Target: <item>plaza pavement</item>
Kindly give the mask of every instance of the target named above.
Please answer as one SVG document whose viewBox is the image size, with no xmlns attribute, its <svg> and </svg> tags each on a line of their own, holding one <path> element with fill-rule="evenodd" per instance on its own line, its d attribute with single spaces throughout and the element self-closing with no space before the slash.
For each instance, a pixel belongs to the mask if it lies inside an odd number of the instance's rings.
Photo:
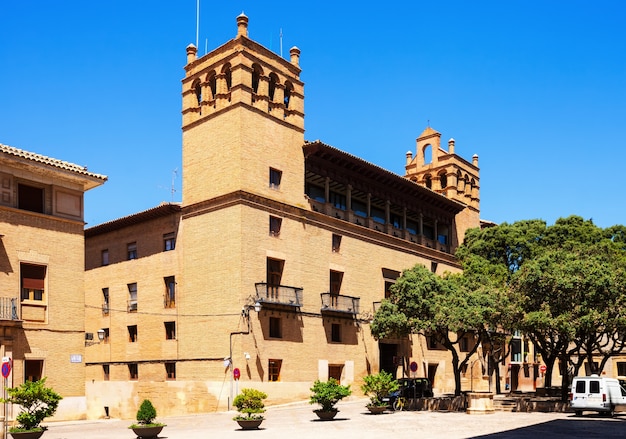
<svg viewBox="0 0 626 439">
<path fill-rule="evenodd" d="M 163 418 L 156 419 L 167 424 L 158 439 L 255 438 L 333 439 L 408 438 L 445 438 L 455 439 L 466 438 L 510 439 L 534 437 L 538 439 L 557 438 L 626 438 L 626 413 L 620 413 L 613 419 L 593 414 L 577 417 L 570 413 L 523 413 L 497 412 L 493 414 L 469 415 L 463 412 L 443 412 L 415 411 L 391 412 L 380 415 L 370 415 L 365 406 L 367 399 L 357 399 L 338 403 L 340 411 L 334 421 L 319 421 L 312 411 L 315 407 L 305 402 L 267 408 L 266 418 L 259 430 L 242 431 L 232 419 L 236 411 Z M 41 439 L 133 439 L 136 435 L 127 427 L 133 422 L 129 420 L 110 419 L 106 420 L 61 422 L 47 423 L 48 430 Z"/>
</svg>

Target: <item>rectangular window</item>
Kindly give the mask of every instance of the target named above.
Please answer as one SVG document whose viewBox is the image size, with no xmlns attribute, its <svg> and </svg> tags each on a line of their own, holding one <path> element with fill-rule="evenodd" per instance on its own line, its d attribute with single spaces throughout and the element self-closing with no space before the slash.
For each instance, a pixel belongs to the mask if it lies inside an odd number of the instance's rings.
<svg viewBox="0 0 626 439">
<path fill-rule="evenodd" d="M 41 380 L 43 376 L 43 360 L 25 360 L 24 363 L 25 380 L 32 382 Z"/>
<path fill-rule="evenodd" d="M 282 218 L 277 217 L 273 216 L 270 216 L 269 228 L 269 232 L 270 236 L 274 236 L 275 237 L 279 236 L 281 229 L 282 222 Z"/>
<path fill-rule="evenodd" d="M 165 287 L 165 293 L 164 308 L 175 308 L 176 300 L 176 282 L 174 276 L 164 277 Z"/>
<path fill-rule="evenodd" d="M 175 241 L 176 241 L 174 232 L 172 232 L 167 234 L 163 235 L 164 245 L 164 251 L 170 251 L 175 249 Z"/>
<path fill-rule="evenodd" d="M 102 266 L 106 266 L 109 265 L 109 253 L 108 249 L 105 249 L 101 251 L 101 264 Z"/>
<path fill-rule="evenodd" d="M 137 310 L 137 284 L 135 283 L 127 284 L 129 293 L 128 300 L 128 312 L 136 312 Z"/>
<path fill-rule="evenodd" d="M 334 324 L 331 324 L 331 341 L 334 342 L 340 343 L 341 341 L 341 325 L 336 323 L 332 323 Z"/>
<path fill-rule="evenodd" d="M 104 334 L 103 343 L 109 343 L 110 333 L 110 332 L 109 328 L 103 328 Z"/>
<path fill-rule="evenodd" d="M 166 376 L 167 380 L 175 380 L 176 378 L 176 363 L 170 362 L 166 362 L 165 365 Z"/>
<path fill-rule="evenodd" d="M 371 210 L 371 218 L 377 223 L 381 224 L 385 224 L 385 216 L 386 218 L 385 212 L 383 209 L 372 207 Z"/>
<path fill-rule="evenodd" d="M 585 374 L 588 376 L 594 373 L 598 373 L 597 372 L 599 366 L 598 362 L 593 362 L 593 370 L 591 370 L 590 364 L 587 362 L 584 363 L 585 370 Z"/>
<path fill-rule="evenodd" d="M 384 297 L 388 299 L 391 295 L 391 287 L 395 284 L 396 280 L 400 277 L 401 273 L 398 271 L 386 268 L 382 268 L 382 274 L 384 282 Z"/>
<path fill-rule="evenodd" d="M 331 295 L 338 295 L 340 294 L 343 275 L 343 273 L 338 271 L 330 270 L 330 287 L 329 292 L 330 290 Z"/>
<path fill-rule="evenodd" d="M 21 300 L 43 301 L 44 299 L 45 282 L 46 272 L 46 266 L 23 263 L 20 264 L 21 288 Z"/>
<path fill-rule="evenodd" d="M 469 352 L 469 341 L 467 337 L 465 336 L 459 340 L 459 348 L 460 352 Z"/>
<path fill-rule="evenodd" d="M 23 184 L 18 184 L 18 208 L 24 210 L 40 213 L 44 213 L 44 189 Z"/>
<path fill-rule="evenodd" d="M 514 362 L 522 362 L 522 344 L 521 339 L 517 338 L 513 338 L 510 343 L 511 349 L 511 361 Z"/>
<path fill-rule="evenodd" d="M 132 243 L 127 244 L 127 259 L 130 260 L 137 259 L 137 246 L 136 242 L 132 242 Z"/>
<path fill-rule="evenodd" d="M 109 288 L 102 288 L 103 300 L 102 309 L 103 315 L 108 315 L 109 313 Z"/>
<path fill-rule="evenodd" d="M 586 384 L 585 380 L 581 380 L 576 382 L 576 393 L 586 393 Z"/>
<path fill-rule="evenodd" d="M 598 394 L 600 393 L 600 381 L 595 380 L 591 380 L 590 382 L 589 380 L 589 393 L 593 393 Z"/>
<path fill-rule="evenodd" d="M 282 338 L 281 318 L 275 317 L 270 317 L 269 320 L 269 336 L 272 338 Z"/>
<path fill-rule="evenodd" d="M 272 381 L 275 382 L 280 381 L 280 375 L 282 363 L 282 359 L 269 359 L 268 362 L 268 381 Z"/>
<path fill-rule="evenodd" d="M 334 252 L 338 252 L 340 251 L 342 236 L 337 234 L 332 234 L 332 251 Z"/>
<path fill-rule="evenodd" d="M 394 228 L 401 229 L 402 227 L 402 216 L 395 214 L 390 214 L 390 221 Z"/>
<path fill-rule="evenodd" d="M 129 365 L 128 363 L 129 379 L 132 380 L 138 380 L 138 364 L 136 363 L 130 363 Z"/>
<path fill-rule="evenodd" d="M 436 273 L 438 267 L 438 263 L 436 262 L 431 261 L 431 271 L 432 273 Z"/>
<path fill-rule="evenodd" d="M 102 366 L 103 370 L 103 380 L 105 381 L 109 381 L 110 379 L 110 366 L 108 365 L 104 365 Z"/>
<path fill-rule="evenodd" d="M 354 200 L 351 200 L 351 206 L 354 213 L 356 215 L 360 217 L 366 218 L 367 216 L 367 205 L 364 203 L 360 201 L 356 200 L 352 199 Z"/>
<path fill-rule="evenodd" d="M 617 371 L 619 376 L 626 376 L 626 362 L 617 362 Z"/>
<path fill-rule="evenodd" d="M 175 322 L 171 321 L 169 322 L 164 322 L 165 332 L 165 336 L 166 340 L 172 340 L 176 339 L 176 327 Z"/>
<path fill-rule="evenodd" d="M 275 189 L 279 189 L 281 183 L 282 175 L 282 171 L 276 169 L 270 168 L 269 179 L 269 187 Z"/>
<path fill-rule="evenodd" d="M 131 325 L 127 327 L 128 331 L 129 338 L 129 342 L 133 343 L 137 342 L 137 325 Z"/>
</svg>

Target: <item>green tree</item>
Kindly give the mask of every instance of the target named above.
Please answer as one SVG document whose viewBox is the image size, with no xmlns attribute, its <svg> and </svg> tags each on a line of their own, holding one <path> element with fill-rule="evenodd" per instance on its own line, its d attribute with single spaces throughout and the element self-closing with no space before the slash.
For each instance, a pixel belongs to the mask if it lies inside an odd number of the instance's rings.
<svg viewBox="0 0 626 439">
<path fill-rule="evenodd" d="M 442 278 L 431 272 L 423 266 L 418 264 L 411 269 L 405 270 L 391 289 L 391 296 L 383 301 L 370 326 L 373 335 L 376 339 L 403 336 L 420 333 L 446 348 L 452 356 L 452 365 L 455 378 L 455 394 L 461 394 L 461 371 L 480 345 L 480 341 L 488 331 L 490 322 L 497 313 L 494 304 L 494 296 L 485 288 L 472 288 L 473 282 L 460 275 L 447 275 Z M 461 339 L 469 337 L 475 340 L 468 352 L 461 352 Z"/>
<path fill-rule="evenodd" d="M 12 388 L 7 388 L 8 397 L 1 402 L 5 402 L 20 405 L 21 411 L 16 418 L 20 427 L 10 429 L 14 432 L 23 431 L 41 430 L 40 424 L 45 418 L 53 415 L 56 411 L 62 397 L 51 388 L 45 386 L 46 377 L 36 381 L 26 381 L 18 387 Z"/>
</svg>

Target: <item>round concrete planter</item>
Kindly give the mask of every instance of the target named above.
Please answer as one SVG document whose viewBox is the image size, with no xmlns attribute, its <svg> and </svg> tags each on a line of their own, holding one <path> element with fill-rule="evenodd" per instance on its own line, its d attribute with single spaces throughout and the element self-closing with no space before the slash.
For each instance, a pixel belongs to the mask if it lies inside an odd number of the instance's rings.
<svg viewBox="0 0 626 439">
<path fill-rule="evenodd" d="M 333 420 L 338 412 L 340 411 L 336 409 L 334 410 L 329 411 L 319 410 L 314 410 L 314 411 L 320 420 L 326 421 Z"/>
</svg>

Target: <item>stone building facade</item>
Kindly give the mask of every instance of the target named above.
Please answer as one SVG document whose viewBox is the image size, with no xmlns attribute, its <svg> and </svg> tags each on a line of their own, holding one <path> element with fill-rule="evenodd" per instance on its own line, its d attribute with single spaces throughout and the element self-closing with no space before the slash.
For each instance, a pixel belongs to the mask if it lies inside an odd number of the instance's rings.
<svg viewBox="0 0 626 439">
<path fill-rule="evenodd" d="M 35 380 L 47 376 L 47 383 L 63 396 L 56 416 L 63 419 L 78 419 L 84 416 L 86 405 L 84 382 L 85 373 L 84 352 L 88 343 L 85 332 L 84 271 L 84 192 L 105 183 L 107 177 L 93 173 L 80 166 L 0 144 L 0 357 L 11 365 L 11 371 L 5 382 L 8 387 L 18 386 L 26 380 Z"/>
<path fill-rule="evenodd" d="M 461 270 L 453 254 L 468 227 L 479 227 L 479 174 L 477 156 L 468 162 L 455 154 L 453 140 L 444 151 L 439 142 L 440 134 L 429 127 L 418 139 L 416 153 L 406 156 L 406 176 L 399 176 L 318 140 L 304 140 L 304 85 L 300 78 L 300 49 L 293 47 L 288 61 L 248 38 L 246 15 L 237 16 L 237 37 L 198 59 L 196 47 L 189 45 L 182 88 L 183 176 L 182 203 L 164 205 L 85 230 L 87 331 L 105 330 L 105 342 L 88 348 L 86 377 L 89 417 L 129 417 L 144 397 L 151 398 L 161 416 L 228 409 L 239 388 L 252 386 L 268 393 L 270 403 L 307 399 L 313 380 L 334 377 L 357 391 L 364 375 L 385 369 L 399 376 L 410 374 L 408 364 L 418 364 L 417 376 L 431 376 L 437 393 L 455 388 L 448 353 L 429 346 L 424 338 L 376 341 L 369 332 L 369 322 L 378 305 L 402 271 L 420 263 L 439 274 Z M 431 162 L 424 158 L 429 149 L 434 157 Z"/>
</svg>

